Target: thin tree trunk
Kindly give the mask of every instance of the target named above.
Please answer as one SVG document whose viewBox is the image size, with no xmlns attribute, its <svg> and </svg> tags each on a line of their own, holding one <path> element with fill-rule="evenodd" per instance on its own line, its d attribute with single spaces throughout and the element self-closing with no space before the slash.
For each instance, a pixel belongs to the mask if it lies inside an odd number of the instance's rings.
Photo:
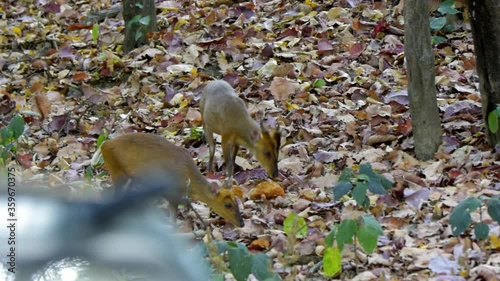
<svg viewBox="0 0 500 281">
<path fill-rule="evenodd" d="M 405 0 L 404 14 L 405 22 L 405 54 L 407 66 L 409 84 L 408 89 L 416 157 L 421 160 L 428 160 L 433 157 L 441 143 L 442 133 L 440 122 L 439 111 L 437 104 L 435 81 L 435 60 L 431 42 L 428 1 L 419 0 Z"/>
</svg>

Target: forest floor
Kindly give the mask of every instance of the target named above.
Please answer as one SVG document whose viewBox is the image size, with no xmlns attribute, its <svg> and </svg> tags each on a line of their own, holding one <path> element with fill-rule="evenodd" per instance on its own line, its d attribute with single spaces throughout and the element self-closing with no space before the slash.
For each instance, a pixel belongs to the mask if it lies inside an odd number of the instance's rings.
<svg viewBox="0 0 500 281">
<path fill-rule="evenodd" d="M 274 270 L 285 280 L 326 280 L 321 267 L 311 270 L 322 258 L 326 236 L 337 222 L 366 213 L 349 197 L 343 197 L 338 205 L 333 199 L 333 189 L 345 167 L 355 169 L 365 162 L 395 184 L 388 195 L 371 195 L 369 212 L 382 225 L 383 233 L 374 252 L 369 255 L 348 245 L 342 252 L 343 272 L 335 279 L 346 280 L 494 280 L 500 276 L 500 228 L 484 208 L 472 213 L 472 222 L 485 222 L 490 228 L 488 239 L 478 240 L 470 229 L 458 238 L 452 235 L 449 216 L 453 208 L 468 197 L 490 197 L 500 194 L 500 160 L 486 142 L 470 24 L 455 17 L 448 30 L 433 33 L 443 41 L 435 45 L 437 98 L 443 132 L 443 142 L 433 160 L 420 161 L 415 158 L 404 59 L 404 29 L 401 3 L 396 6 L 370 1 L 261 1 L 234 3 L 230 1 L 157 1 L 159 31 L 150 36 L 150 44 L 123 55 L 124 24 L 121 14 L 97 22 L 96 28 L 85 22 L 89 12 L 108 9 L 118 1 L 39 1 L 7 1 L 0 6 L 0 37 L 0 110 L 2 126 L 15 114 L 21 114 L 27 123 L 24 134 L 19 140 L 15 159 L 6 165 L 19 167 L 20 177 L 26 181 L 42 181 L 52 186 L 66 185 L 72 194 L 94 194 L 109 187 L 109 178 L 103 167 L 92 167 L 91 162 L 99 136 L 113 136 L 137 131 L 158 134 L 188 149 L 205 176 L 209 150 L 201 135 L 200 95 L 205 83 L 213 79 L 227 80 L 245 101 L 252 116 L 270 127 L 280 125 L 282 136 L 279 166 L 281 175 L 271 192 L 257 188 L 257 184 L 266 180 L 265 172 L 253 156 L 242 151 L 237 158 L 236 179 L 243 192 L 245 226 L 241 228 L 214 222 L 215 238 L 243 242 L 254 252 L 262 252 L 269 248 Z M 283 229 L 283 221 L 293 211 L 308 221 L 307 235 L 297 240 L 289 240 Z M 181 231 L 198 229 L 202 226 L 191 211 L 182 210 Z M 217 173 L 207 176 L 222 183 L 226 176 L 219 144 L 216 155 Z M 196 203 L 196 208 L 205 216 L 209 214 L 207 206 Z M 434 15 L 441 1 L 432 1 Z"/>
</svg>

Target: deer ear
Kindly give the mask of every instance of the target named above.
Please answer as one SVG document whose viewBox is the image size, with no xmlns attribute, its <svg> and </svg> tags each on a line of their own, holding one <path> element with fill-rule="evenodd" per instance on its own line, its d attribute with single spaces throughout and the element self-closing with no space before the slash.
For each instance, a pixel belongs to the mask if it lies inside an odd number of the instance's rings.
<svg viewBox="0 0 500 281">
<path fill-rule="evenodd" d="M 260 126 L 262 134 L 263 133 L 268 133 L 268 129 L 267 129 L 265 125 L 264 127 L 263 119 L 260 121 Z"/>
<path fill-rule="evenodd" d="M 273 135 L 273 140 L 275 144 L 277 153 L 279 152 L 281 143 L 281 132 L 279 130 L 279 124 L 278 127 L 276 129 L 275 133 Z"/>
<path fill-rule="evenodd" d="M 214 182 L 210 182 L 210 187 L 211 191 L 214 195 L 218 195 L 219 193 L 220 188 L 219 188 L 218 184 Z"/>
<path fill-rule="evenodd" d="M 258 141 L 261 136 L 261 130 L 260 132 L 258 128 L 256 128 L 251 131 L 251 136 L 250 136 L 253 141 Z"/>
</svg>

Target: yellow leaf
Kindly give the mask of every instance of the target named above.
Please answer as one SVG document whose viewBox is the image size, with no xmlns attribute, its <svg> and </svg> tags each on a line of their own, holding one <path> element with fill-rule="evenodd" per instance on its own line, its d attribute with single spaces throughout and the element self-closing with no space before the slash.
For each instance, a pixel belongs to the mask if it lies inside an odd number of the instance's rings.
<svg viewBox="0 0 500 281">
<path fill-rule="evenodd" d="M 196 67 L 192 67 L 190 71 L 190 72 L 193 76 L 197 76 L 198 75 L 197 68 Z"/>
<path fill-rule="evenodd" d="M 183 100 L 180 104 L 179 109 L 186 108 L 184 107 L 188 106 L 188 102 L 185 100 Z"/>
<path fill-rule="evenodd" d="M 500 240 L 498 236 L 496 235 L 492 235 L 491 234 L 490 239 L 491 248 L 496 250 L 500 249 Z"/>
<path fill-rule="evenodd" d="M 336 247 L 329 247 L 325 249 L 325 250 L 323 258 L 323 267 L 325 276 L 330 277 L 332 277 L 338 273 L 342 270 L 342 258 L 340 249 Z"/>
<path fill-rule="evenodd" d="M 310 6 L 310 7 L 314 9 L 316 6 L 317 8 L 317 4 L 315 3 L 311 0 L 306 0 L 305 3 L 306 4 Z"/>
<path fill-rule="evenodd" d="M 286 102 L 287 109 L 290 110 L 294 109 L 298 109 L 300 108 L 299 105 Z"/>
<path fill-rule="evenodd" d="M 441 209 L 439 205 L 437 204 L 435 204 L 434 207 L 434 213 L 441 213 Z"/>
<path fill-rule="evenodd" d="M 8 42 L 8 38 L 6 36 L 0 35 L 0 44 L 6 44 Z"/>
<path fill-rule="evenodd" d="M 266 34 L 266 38 L 269 39 L 275 38 L 276 36 L 276 34 L 270 32 Z"/>
<path fill-rule="evenodd" d="M 343 10 L 341 7 L 335 7 L 331 9 L 330 9 L 327 14 L 328 19 L 332 21 L 335 19 L 336 19 L 341 16 L 344 11 Z"/>
<path fill-rule="evenodd" d="M 164 12 L 178 12 L 179 10 L 179 8 L 177 7 L 159 7 L 159 9 L 160 9 Z"/>
<path fill-rule="evenodd" d="M 188 21 L 185 19 L 180 19 L 176 24 L 174 28 L 174 30 L 178 30 L 181 26 L 185 25 Z"/>
<path fill-rule="evenodd" d="M 27 41 L 31 41 L 36 39 L 39 35 L 34 33 L 30 33 L 26 34 L 25 38 Z"/>
<path fill-rule="evenodd" d="M 20 36 L 22 35 L 22 31 L 19 27 L 15 26 L 16 27 L 12 27 L 12 30 L 15 35 Z"/>
</svg>

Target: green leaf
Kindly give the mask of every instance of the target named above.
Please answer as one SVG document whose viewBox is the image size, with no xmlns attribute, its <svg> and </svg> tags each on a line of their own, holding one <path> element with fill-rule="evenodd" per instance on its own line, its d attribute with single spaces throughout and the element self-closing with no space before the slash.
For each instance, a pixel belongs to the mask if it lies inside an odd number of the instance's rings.
<svg viewBox="0 0 500 281">
<path fill-rule="evenodd" d="M 361 245 L 365 251 L 369 254 L 371 254 L 374 250 L 376 248 L 379 235 L 375 229 L 369 226 L 366 225 L 361 227 L 360 228 L 358 232 L 358 240 Z"/>
<path fill-rule="evenodd" d="M 332 247 L 336 236 L 336 230 L 335 225 L 325 238 L 325 246 L 328 247 Z"/>
<path fill-rule="evenodd" d="M 497 106 L 496 110 L 497 116 L 500 116 L 500 106 Z"/>
<path fill-rule="evenodd" d="M 129 23 L 130 26 L 140 21 L 141 17 L 140 15 L 136 15 Z"/>
<path fill-rule="evenodd" d="M 368 190 L 374 194 L 387 194 L 386 190 L 385 189 L 379 181 L 375 181 L 373 180 L 368 182 Z"/>
<path fill-rule="evenodd" d="M 97 42 L 99 35 L 99 26 L 98 24 L 94 24 L 93 26 L 92 33 L 93 41 L 96 42 Z"/>
<path fill-rule="evenodd" d="M 351 193 L 354 199 L 359 206 L 365 206 L 365 201 L 369 200 L 368 199 L 366 195 L 367 188 L 367 184 L 364 182 L 357 182 L 355 187 L 353 188 Z"/>
<path fill-rule="evenodd" d="M 464 232 L 470 224 L 471 222 L 471 217 L 466 207 L 460 206 L 460 204 L 453 209 L 453 210 L 450 216 L 450 222 L 452 229 L 452 233 L 454 236 L 458 236 Z"/>
<path fill-rule="evenodd" d="M 24 131 L 24 127 L 25 123 L 23 118 L 19 115 L 17 115 L 13 117 L 8 126 L 9 129 L 12 133 L 12 137 L 16 140 L 22 135 Z"/>
<path fill-rule="evenodd" d="M 445 0 L 445 1 L 441 3 L 440 7 L 438 9 L 439 12 L 445 15 L 453 14 L 457 14 L 461 12 L 456 9 L 455 8 L 455 0 Z"/>
<path fill-rule="evenodd" d="M 380 175 L 380 179 L 381 179 L 380 181 L 385 190 L 388 190 L 392 188 L 393 184 L 393 182 L 384 177 L 385 176 Z"/>
<path fill-rule="evenodd" d="M 324 79 L 316 79 L 313 84 L 313 87 L 316 88 L 320 88 L 326 86 L 326 83 Z"/>
<path fill-rule="evenodd" d="M 359 165 L 359 172 L 360 174 L 365 175 L 369 177 L 368 184 L 368 188 L 372 193 L 377 194 L 386 194 L 386 190 L 391 188 L 393 184 L 393 183 L 378 173 L 373 170 L 371 165 L 368 163 L 364 163 Z"/>
<path fill-rule="evenodd" d="M 370 181 L 370 177 L 368 175 L 364 174 L 358 174 L 360 175 L 356 176 L 356 180 L 359 181 L 363 181 L 367 182 Z"/>
<path fill-rule="evenodd" d="M 260 253 L 257 253 L 252 256 L 252 274 L 259 280 L 280 280 L 279 276 L 275 273 L 271 271 L 270 270 L 271 266 L 271 261 L 270 257 L 264 254 Z"/>
<path fill-rule="evenodd" d="M 498 131 L 499 127 L 499 123 L 498 121 L 499 117 L 496 112 L 497 111 L 491 111 L 488 115 L 488 125 L 489 129 L 492 133 L 496 133 Z"/>
<path fill-rule="evenodd" d="M 365 174 L 371 178 L 377 177 L 375 176 L 378 174 L 376 174 L 371 165 L 372 164 L 367 163 L 363 163 L 359 165 L 359 169 L 358 170 L 360 174 Z"/>
<path fill-rule="evenodd" d="M 93 170 L 91 166 L 87 166 L 84 171 L 84 175 L 85 179 L 90 180 L 94 179 Z"/>
<path fill-rule="evenodd" d="M 193 127 L 189 129 L 189 139 L 192 140 L 202 140 L 203 138 L 203 128 L 201 127 Z"/>
<path fill-rule="evenodd" d="M 139 40 L 143 35 L 143 34 L 140 30 L 136 30 L 138 31 L 135 33 L 135 40 L 138 41 L 139 41 Z"/>
<path fill-rule="evenodd" d="M 483 195 L 479 195 L 478 199 L 481 201 L 484 201 L 489 200 L 493 197 L 487 196 L 489 195 L 481 194 Z"/>
<path fill-rule="evenodd" d="M 218 274 L 214 276 L 213 276 L 211 280 L 212 281 L 225 281 L 225 279 L 224 274 Z"/>
<path fill-rule="evenodd" d="M 446 38 L 442 36 L 438 36 L 436 35 L 431 37 L 432 44 L 435 45 L 441 44 L 447 42 L 447 38 Z"/>
<path fill-rule="evenodd" d="M 245 245 L 238 243 L 236 248 L 228 243 L 230 247 L 228 248 L 229 258 L 229 266 L 231 271 L 233 275 L 237 281 L 246 281 L 251 272 L 252 268 L 252 257 L 249 252 Z"/>
<path fill-rule="evenodd" d="M 228 247 L 237 247 L 237 244 L 233 242 L 219 241 L 214 241 L 215 244 L 217 248 L 217 254 L 220 255 L 227 251 Z"/>
<path fill-rule="evenodd" d="M 487 206 L 488 212 L 492 219 L 499 223 L 500 223 L 500 197 L 493 197 L 489 202 Z"/>
<path fill-rule="evenodd" d="M 289 236 L 294 235 L 298 238 L 302 238 L 306 237 L 307 233 L 307 225 L 305 219 L 292 212 L 287 217 L 284 222 L 284 229 L 285 233 Z"/>
<path fill-rule="evenodd" d="M 147 17 L 142 17 L 139 22 L 141 25 L 145 26 L 149 25 L 151 18 L 150 16 L 145 16 Z"/>
<path fill-rule="evenodd" d="M 472 197 L 468 197 L 470 198 L 467 198 L 454 208 L 464 208 L 469 211 L 467 212 L 472 212 L 476 210 L 481 205 L 481 201 L 479 199 Z"/>
<path fill-rule="evenodd" d="M 0 144 L 5 146 L 6 144 L 11 142 L 12 135 L 12 131 L 7 127 L 0 129 Z"/>
<path fill-rule="evenodd" d="M 340 249 L 343 249 L 344 245 L 347 244 L 351 244 L 353 243 L 353 239 L 357 232 L 357 224 L 355 220 L 349 219 L 345 219 L 347 220 L 344 220 L 338 225 L 336 235 L 336 240 L 338 245 Z"/>
<path fill-rule="evenodd" d="M 104 62 L 105 61 L 107 60 L 107 56 L 106 53 L 102 52 L 100 54 L 99 52 L 98 58 L 99 60 Z"/>
<path fill-rule="evenodd" d="M 142 3 L 138 2 L 135 3 L 135 4 L 138 8 L 143 9 L 144 5 Z"/>
<path fill-rule="evenodd" d="M 430 27 L 432 31 L 436 31 L 441 29 L 445 26 L 446 22 L 446 17 L 431 17 L 430 20 Z"/>
<path fill-rule="evenodd" d="M 5 149 L 8 151 L 14 152 L 14 153 L 16 152 L 16 148 L 13 143 L 7 143 L 9 144 L 5 145 Z"/>
<path fill-rule="evenodd" d="M 98 148 L 99 147 L 100 147 L 103 142 L 107 139 L 107 135 L 105 134 L 101 134 L 97 139 L 96 143 Z"/>
<path fill-rule="evenodd" d="M 478 198 L 469 197 L 457 205 L 453 210 L 450 216 L 450 222 L 452 229 L 453 236 L 457 236 L 464 232 L 469 226 L 471 222 L 471 217 L 469 213 L 475 210 L 480 206 L 481 202 Z"/>
<path fill-rule="evenodd" d="M 352 170 L 348 168 L 345 168 L 342 172 L 340 176 L 339 177 L 339 182 L 342 181 L 350 181 L 352 177 L 353 179 L 354 174 Z"/>
<path fill-rule="evenodd" d="M 479 223 L 475 225 L 475 230 L 474 228 L 476 238 L 483 240 L 487 238 L 488 238 L 489 232 L 489 227 L 487 224 L 483 223 Z"/>
<path fill-rule="evenodd" d="M 383 231 L 381 226 L 380 224 L 373 215 L 367 214 L 362 216 L 362 223 L 365 227 L 366 226 L 373 228 L 376 232 L 377 234 L 382 235 L 383 235 Z"/>
<path fill-rule="evenodd" d="M 352 185 L 351 182 L 347 181 L 339 181 L 335 186 L 333 190 L 334 198 L 334 200 L 338 200 L 345 195 L 352 189 Z"/>
<path fill-rule="evenodd" d="M 268 269 L 270 258 L 266 255 L 261 253 L 257 253 L 252 256 L 252 274 L 259 280 L 263 280 L 263 279 L 271 277 L 271 273 L 270 275 Z"/>
<path fill-rule="evenodd" d="M 339 272 L 340 272 L 342 268 L 341 265 L 341 252 L 339 248 L 335 247 L 329 247 L 325 249 L 323 257 L 323 263 L 324 273 L 326 277 L 331 277 L 335 275 Z"/>
</svg>

